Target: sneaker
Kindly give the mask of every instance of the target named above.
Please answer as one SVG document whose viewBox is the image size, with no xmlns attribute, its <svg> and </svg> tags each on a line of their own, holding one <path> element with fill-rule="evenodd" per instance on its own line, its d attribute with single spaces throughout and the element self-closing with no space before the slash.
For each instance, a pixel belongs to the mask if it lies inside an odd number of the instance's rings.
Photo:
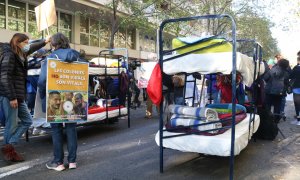
<svg viewBox="0 0 300 180">
<path fill-rule="evenodd" d="M 49 163 L 47 163 L 46 166 L 47 168 L 53 170 L 57 171 L 61 171 L 65 170 L 65 166 L 63 164 L 59 164 L 51 162 Z"/>
<path fill-rule="evenodd" d="M 69 169 L 76 169 L 77 167 L 77 163 L 69 163 Z"/>
</svg>

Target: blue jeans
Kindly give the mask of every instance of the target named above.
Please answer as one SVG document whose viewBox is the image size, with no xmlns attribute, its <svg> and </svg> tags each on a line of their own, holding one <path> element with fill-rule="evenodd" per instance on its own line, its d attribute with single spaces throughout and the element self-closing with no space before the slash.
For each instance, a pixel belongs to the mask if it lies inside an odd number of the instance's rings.
<svg viewBox="0 0 300 180">
<path fill-rule="evenodd" d="M 4 111 L 5 121 L 4 140 L 4 144 L 17 144 L 20 138 L 28 129 L 31 126 L 32 122 L 32 118 L 26 103 L 24 102 L 18 104 L 18 108 L 11 108 L 9 99 L 3 96 L 0 96 L 0 103 L 2 107 L 3 113 Z M 21 120 L 19 124 L 18 121 L 17 117 Z"/>
<path fill-rule="evenodd" d="M 55 163 L 59 164 L 63 164 L 64 160 L 63 140 L 63 124 L 61 123 L 51 123 L 52 132 L 53 150 L 54 158 L 52 162 Z M 65 131 L 67 138 L 68 159 L 68 163 L 72 163 L 76 162 L 77 150 L 77 138 L 76 123 L 65 123 Z"/>
</svg>

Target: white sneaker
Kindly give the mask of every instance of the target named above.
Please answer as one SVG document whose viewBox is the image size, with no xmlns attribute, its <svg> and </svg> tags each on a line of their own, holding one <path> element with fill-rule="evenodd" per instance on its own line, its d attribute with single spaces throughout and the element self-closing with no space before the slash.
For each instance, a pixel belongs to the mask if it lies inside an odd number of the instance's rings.
<svg viewBox="0 0 300 180">
<path fill-rule="evenodd" d="M 77 163 L 69 163 L 69 169 L 76 169 L 77 167 Z"/>
<path fill-rule="evenodd" d="M 53 170 L 57 171 L 61 171 L 65 170 L 65 166 L 63 164 L 51 163 L 47 163 L 46 166 L 47 168 Z"/>
</svg>

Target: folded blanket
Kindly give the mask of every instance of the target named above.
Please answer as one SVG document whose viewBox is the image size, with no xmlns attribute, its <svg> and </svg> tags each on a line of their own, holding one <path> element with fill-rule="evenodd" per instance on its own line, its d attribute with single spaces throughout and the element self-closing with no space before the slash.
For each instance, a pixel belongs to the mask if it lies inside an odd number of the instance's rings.
<svg viewBox="0 0 300 180">
<path fill-rule="evenodd" d="M 220 38 L 213 39 L 209 37 L 202 38 L 198 37 L 189 37 L 185 38 L 174 38 L 172 41 L 172 47 L 173 49 L 181 47 L 186 45 L 187 44 L 197 43 L 195 45 L 178 50 L 177 51 L 178 54 L 181 54 L 195 50 L 203 48 L 208 47 L 208 48 L 200 50 L 201 51 L 194 52 L 194 54 L 209 53 L 227 52 L 232 51 L 232 45 L 224 39 Z M 210 47 L 212 45 L 216 45 L 212 47 Z"/>
<path fill-rule="evenodd" d="M 218 118 L 218 114 L 214 109 L 208 108 L 191 107 L 180 105 L 169 105 L 169 110 L 172 114 L 176 114 L 188 116 L 204 118 L 208 121 L 215 120 L 219 119 Z"/>
<path fill-rule="evenodd" d="M 222 111 L 226 113 L 228 113 L 232 112 L 232 103 L 226 103 L 224 104 L 210 104 L 205 107 L 208 108 L 212 108 L 216 110 L 218 112 L 222 112 Z M 247 112 L 246 108 L 243 106 L 239 104 L 236 104 L 236 112 Z"/>
<path fill-rule="evenodd" d="M 222 123 L 218 122 L 218 123 L 209 124 L 205 125 L 201 125 L 200 124 L 207 122 L 206 119 L 201 118 L 197 118 L 189 116 L 179 115 L 173 114 L 170 120 L 170 126 L 173 127 L 183 126 L 188 127 L 192 129 L 200 131 L 204 131 L 214 129 L 220 128 L 222 127 Z M 209 133 L 215 134 L 213 133 L 218 133 L 218 130 L 213 130 L 215 131 L 209 131 Z M 200 125 L 200 126 L 196 126 L 198 125 Z"/>
</svg>

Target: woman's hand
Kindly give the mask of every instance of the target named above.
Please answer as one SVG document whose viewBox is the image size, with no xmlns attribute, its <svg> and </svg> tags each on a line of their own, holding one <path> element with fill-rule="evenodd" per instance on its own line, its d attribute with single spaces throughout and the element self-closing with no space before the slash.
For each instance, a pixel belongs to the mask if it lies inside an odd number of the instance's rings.
<svg viewBox="0 0 300 180">
<path fill-rule="evenodd" d="M 17 99 L 12 100 L 10 102 L 10 106 L 13 108 L 18 108 L 18 103 Z"/>
<path fill-rule="evenodd" d="M 45 43 L 49 43 L 51 40 L 51 36 L 47 36 L 45 40 Z"/>
</svg>

